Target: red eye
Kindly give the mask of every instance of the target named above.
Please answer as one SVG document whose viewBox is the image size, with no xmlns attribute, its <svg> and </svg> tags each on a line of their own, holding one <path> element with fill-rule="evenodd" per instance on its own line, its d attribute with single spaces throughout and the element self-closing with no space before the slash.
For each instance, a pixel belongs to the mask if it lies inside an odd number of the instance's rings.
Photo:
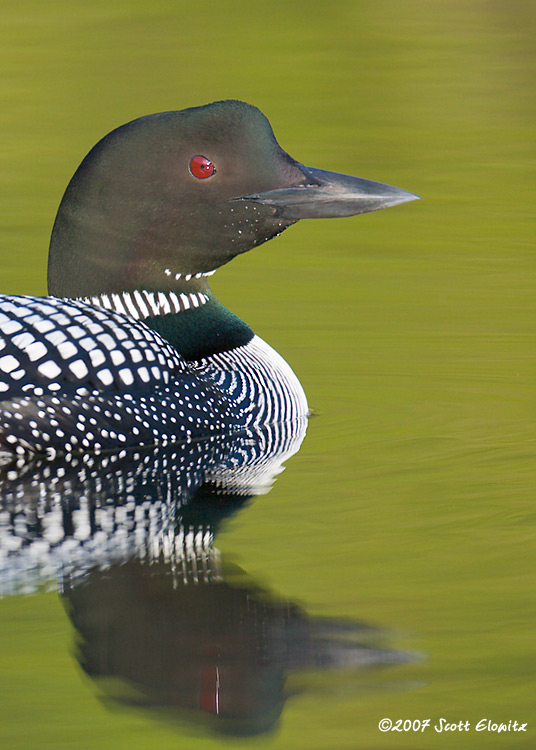
<svg viewBox="0 0 536 750">
<path fill-rule="evenodd" d="M 199 179 L 204 179 L 212 176 L 216 171 L 212 162 L 204 156 L 200 155 L 196 155 L 190 160 L 189 167 L 190 174 Z"/>
</svg>

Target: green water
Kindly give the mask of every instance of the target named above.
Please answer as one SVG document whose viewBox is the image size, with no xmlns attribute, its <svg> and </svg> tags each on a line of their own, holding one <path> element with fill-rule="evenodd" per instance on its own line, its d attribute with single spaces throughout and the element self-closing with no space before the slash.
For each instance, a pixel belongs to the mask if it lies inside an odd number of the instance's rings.
<svg viewBox="0 0 536 750">
<path fill-rule="evenodd" d="M 232 97 L 252 102 L 268 114 L 281 145 L 301 162 L 395 184 L 424 196 L 424 201 L 353 219 L 305 222 L 220 271 L 212 283 L 218 297 L 285 356 L 301 379 L 315 413 L 306 440 L 271 493 L 240 513 L 217 539 L 224 556 L 282 596 L 302 602 L 310 613 L 363 620 L 387 629 L 392 644 L 427 656 L 419 663 L 290 698 L 275 734 L 256 740 L 224 740 L 163 723 L 136 710 L 109 710 L 73 661 L 71 626 L 55 593 L 0 601 L 0 743 L 7 748 L 212 748 L 222 746 L 316 750 L 327 748 L 534 748 L 534 536 L 535 227 L 536 6 L 530 1 L 388 0 L 248 3 L 130 1 L 72 3 L 5 0 L 2 7 L 0 102 L 0 275 L 2 292 L 45 294 L 46 249 L 54 213 L 71 173 L 93 143 L 113 127 L 142 114 Z M 470 721 L 469 732 L 380 733 L 377 722 L 382 718 Z M 529 722 L 526 733 L 475 732 L 474 725 L 481 720 Z"/>
</svg>

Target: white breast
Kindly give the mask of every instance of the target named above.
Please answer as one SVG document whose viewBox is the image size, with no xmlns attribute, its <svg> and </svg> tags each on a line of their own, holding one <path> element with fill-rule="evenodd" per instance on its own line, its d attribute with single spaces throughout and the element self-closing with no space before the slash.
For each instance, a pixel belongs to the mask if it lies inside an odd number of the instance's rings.
<svg viewBox="0 0 536 750">
<path fill-rule="evenodd" d="M 249 415 L 247 423 L 251 425 L 259 425 L 270 424 L 303 418 L 308 415 L 308 406 L 306 397 L 300 382 L 288 364 L 275 350 L 259 337 L 255 335 L 248 344 L 226 352 L 210 356 L 199 363 L 200 373 L 207 377 L 225 392 L 235 404 Z"/>
</svg>

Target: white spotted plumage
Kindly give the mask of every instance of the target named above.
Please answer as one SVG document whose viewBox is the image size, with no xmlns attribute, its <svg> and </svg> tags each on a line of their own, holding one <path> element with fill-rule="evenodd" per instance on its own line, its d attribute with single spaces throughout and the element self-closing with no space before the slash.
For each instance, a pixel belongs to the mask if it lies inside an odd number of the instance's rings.
<svg viewBox="0 0 536 750">
<path fill-rule="evenodd" d="M 0 449 L 20 455 L 33 452 L 50 454 L 110 450 L 121 446 L 172 442 L 257 425 L 293 420 L 307 414 L 307 405 L 301 385 L 288 365 L 273 349 L 256 336 L 247 344 L 193 363 L 185 361 L 171 345 L 142 321 L 105 308 L 111 298 L 99 299 L 99 307 L 77 300 L 4 296 L 0 300 Z M 155 301 L 144 297 L 147 306 Z"/>
<path fill-rule="evenodd" d="M 265 493 L 283 469 L 283 465 L 299 448 L 306 431 L 306 420 L 241 431 L 224 437 L 214 435 L 204 440 L 187 444 L 126 452 L 124 448 L 108 455 L 69 456 L 53 461 L 36 461 L 30 472 L 5 466 L 0 476 L 0 596 L 32 592 L 56 580 L 83 577 L 94 566 L 104 571 L 112 564 L 125 562 L 134 557 L 156 561 L 172 558 L 179 562 L 185 555 L 211 550 L 212 534 L 178 524 L 181 509 L 189 503 L 203 484 L 215 495 L 225 499 L 227 493 L 246 497 Z M 210 569 L 211 559 L 207 556 L 199 567 L 199 575 Z M 87 430 L 94 429 L 90 419 L 83 419 Z"/>
</svg>

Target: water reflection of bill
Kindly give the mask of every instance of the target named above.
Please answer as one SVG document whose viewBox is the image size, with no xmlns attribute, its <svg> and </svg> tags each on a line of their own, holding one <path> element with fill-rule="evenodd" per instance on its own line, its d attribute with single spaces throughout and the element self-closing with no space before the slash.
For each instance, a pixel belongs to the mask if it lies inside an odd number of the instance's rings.
<svg viewBox="0 0 536 750">
<path fill-rule="evenodd" d="M 233 734 L 264 733 L 275 726 L 288 696 L 285 685 L 291 673 L 320 670 L 348 670 L 407 661 L 412 657 L 400 652 L 367 644 L 371 629 L 359 624 L 309 617 L 303 608 L 258 587 L 242 570 L 224 563 L 213 541 L 222 520 L 236 512 L 249 498 L 268 491 L 287 459 L 298 451 L 306 431 L 306 420 L 206 440 L 151 450 L 74 459 L 67 464 L 40 461 L 30 466 L 6 466 L 1 468 L 0 584 L 3 595 L 30 591 L 56 580 L 78 637 L 78 661 L 113 701 L 159 710 L 169 717 L 208 720 L 214 729 Z"/>
</svg>

